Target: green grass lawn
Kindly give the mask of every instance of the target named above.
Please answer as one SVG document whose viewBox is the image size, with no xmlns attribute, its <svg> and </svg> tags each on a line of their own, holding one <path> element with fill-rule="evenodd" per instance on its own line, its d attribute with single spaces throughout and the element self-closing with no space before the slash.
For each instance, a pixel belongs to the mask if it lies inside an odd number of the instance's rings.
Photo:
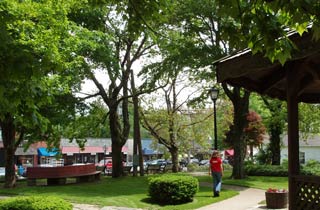
<svg viewBox="0 0 320 210">
<path fill-rule="evenodd" d="M 248 187 L 256 188 L 265 190 L 269 188 L 288 189 L 288 177 L 276 177 L 256 176 L 250 176 L 244 179 L 240 180 L 232 179 L 230 177 L 232 172 L 228 171 L 227 170 L 224 174 L 223 179 L 223 184 L 234 185 Z M 200 176 L 196 178 L 198 178 L 200 182 L 212 182 L 212 181 L 211 177 L 207 176 Z"/>
<path fill-rule="evenodd" d="M 18 182 L 16 189 L 8 189 L 0 188 L 0 195 L 49 195 L 58 196 L 74 203 L 78 203 L 93 204 L 101 206 L 116 206 L 137 208 L 154 209 L 195 209 L 234 196 L 239 193 L 233 191 L 223 190 L 219 198 L 212 198 L 212 189 L 209 187 L 200 187 L 199 191 L 195 196 L 193 202 L 173 206 L 171 205 L 161 206 L 151 203 L 147 193 L 148 190 L 147 177 L 133 177 L 129 176 L 126 177 L 115 179 L 108 177 L 102 177 L 102 180 L 94 183 L 70 184 L 63 186 L 34 186 L 32 187 L 26 186 L 26 182 Z"/>
</svg>

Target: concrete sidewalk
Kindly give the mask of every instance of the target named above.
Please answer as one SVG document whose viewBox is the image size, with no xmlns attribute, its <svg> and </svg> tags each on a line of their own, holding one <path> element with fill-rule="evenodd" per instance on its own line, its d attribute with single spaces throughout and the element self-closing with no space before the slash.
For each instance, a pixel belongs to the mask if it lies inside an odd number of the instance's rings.
<svg viewBox="0 0 320 210">
<path fill-rule="evenodd" d="M 218 210 L 259 210 L 263 209 L 267 210 L 266 205 L 262 204 L 258 204 L 265 200 L 265 191 L 263 190 L 251 188 L 239 187 L 237 186 L 223 185 L 223 189 L 227 189 L 239 191 L 239 195 L 233 197 L 216 203 L 199 208 L 196 210 L 213 210 L 211 209 Z M 209 183 L 201 183 L 205 185 L 211 184 Z M 287 210 L 287 208 L 285 209 L 281 209 L 283 210 Z"/>
</svg>

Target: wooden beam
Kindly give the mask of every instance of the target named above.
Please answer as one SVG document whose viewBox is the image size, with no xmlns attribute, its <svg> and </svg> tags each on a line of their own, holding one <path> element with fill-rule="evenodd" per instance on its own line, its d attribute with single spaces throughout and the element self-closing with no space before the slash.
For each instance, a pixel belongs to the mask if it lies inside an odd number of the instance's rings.
<svg viewBox="0 0 320 210">
<path fill-rule="evenodd" d="M 298 100 L 299 82 L 299 78 L 298 74 L 299 72 L 295 65 L 295 61 L 290 64 L 285 65 L 287 81 L 291 81 L 287 83 L 287 97 L 288 119 L 288 157 L 289 167 L 288 171 L 289 175 L 289 210 L 295 210 L 295 206 L 297 187 L 294 181 L 294 176 L 299 174 L 300 167 L 299 160 L 299 135 L 298 112 Z"/>
<path fill-rule="evenodd" d="M 269 90 L 275 85 L 286 77 L 286 71 L 282 68 L 280 68 L 275 71 L 271 71 L 268 77 L 263 78 L 264 83 L 261 83 L 261 92 L 264 93 L 268 92 L 268 90 Z"/>
</svg>

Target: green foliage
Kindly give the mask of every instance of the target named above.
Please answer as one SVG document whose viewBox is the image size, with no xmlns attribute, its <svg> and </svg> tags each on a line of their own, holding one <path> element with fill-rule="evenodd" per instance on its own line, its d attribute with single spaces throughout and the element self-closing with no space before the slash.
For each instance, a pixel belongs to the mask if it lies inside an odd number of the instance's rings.
<svg viewBox="0 0 320 210">
<path fill-rule="evenodd" d="M 260 148 L 258 154 L 256 155 L 256 159 L 258 163 L 259 164 L 261 165 L 266 164 L 270 164 L 272 161 L 272 152 L 270 150 L 269 145 L 266 147 L 264 147 Z"/>
<path fill-rule="evenodd" d="M 39 1 L 27 0 L 23 1 L 15 0 L 4 0 L 0 2 L 0 18 L 1 22 L 0 31 L 0 119 L 0 123 L 3 133 L 7 133 L 12 131 L 13 135 L 3 135 L 4 146 L 8 154 L 14 154 L 16 147 L 24 140 L 28 141 L 26 147 L 34 141 L 44 140 L 48 141 L 47 145 L 51 146 L 53 144 L 57 145 L 61 135 L 62 128 L 72 117 L 76 101 L 71 92 L 75 89 L 79 88 L 79 82 L 81 79 L 77 71 L 82 68 L 84 60 L 73 57 L 71 41 L 75 38 L 71 32 L 71 27 L 72 23 L 68 20 L 68 14 L 74 5 L 75 1 L 71 0 L 67 1 L 57 1 L 53 0 Z M 5 187 L 12 187 L 14 184 L 14 171 L 10 170 L 13 164 L 13 156 L 6 156 L 6 163 L 7 173 Z"/>
<path fill-rule="evenodd" d="M 171 148 L 178 148 L 180 153 L 183 153 L 194 149 L 194 145 L 200 145 L 205 150 L 210 147 L 208 140 L 208 133 L 211 133 L 213 125 L 212 113 L 206 110 L 191 109 L 185 110 L 181 109 L 186 103 L 182 96 L 180 98 L 178 87 L 173 92 L 172 86 L 177 84 L 172 83 L 170 87 L 163 91 L 164 96 L 162 100 L 166 100 L 167 109 L 155 107 L 155 103 L 152 101 L 148 102 L 149 107 L 143 113 L 143 126 L 150 131 L 152 135 L 159 143 L 164 145 L 170 151 Z M 184 86 L 181 91 L 185 88 Z"/>
<path fill-rule="evenodd" d="M 245 166 L 245 168 L 246 174 L 250 176 L 280 176 L 284 177 L 288 176 L 288 168 L 283 166 L 267 165 L 259 165 L 249 164 Z"/>
<path fill-rule="evenodd" d="M 109 123 L 107 116 L 108 114 L 108 109 L 104 105 L 102 101 L 98 100 L 93 102 L 92 102 L 88 110 L 77 115 L 73 121 L 64 129 L 64 136 L 70 139 L 80 139 L 85 137 L 106 138 L 110 138 Z"/>
<path fill-rule="evenodd" d="M 0 71 L 1 75 L 0 82 L 0 121 L 4 119 L 4 116 L 9 114 L 15 117 L 15 125 L 19 128 L 18 133 L 22 127 L 29 137 L 37 133 L 39 141 L 39 135 L 52 132 L 55 128 L 50 126 L 50 124 L 57 124 L 61 125 L 64 120 L 60 117 L 71 115 L 65 111 L 71 107 L 66 107 L 61 105 L 71 104 L 73 108 L 75 102 L 71 94 L 71 87 L 76 85 L 78 81 L 76 72 L 75 63 L 71 58 L 68 42 L 72 37 L 68 31 L 68 27 L 70 23 L 67 18 L 68 11 L 73 7 L 72 1 L 65 2 L 48 0 L 44 1 L 1 1 L 0 6 L 0 18 L 2 21 L 1 31 L 0 58 Z"/>
<path fill-rule="evenodd" d="M 189 202 L 193 200 L 194 195 L 198 192 L 199 188 L 199 184 L 197 179 L 191 176 L 179 175 L 161 175 L 163 176 L 153 177 L 149 179 L 149 194 L 154 201 L 163 204 L 179 204 Z"/>
<path fill-rule="evenodd" d="M 302 166 L 302 170 L 304 174 L 320 176 L 320 162 L 315 160 L 308 160 L 306 164 Z"/>
<path fill-rule="evenodd" d="M 198 164 L 194 163 L 189 163 L 187 166 L 188 173 L 189 172 L 199 171 L 200 167 Z M 207 168 L 206 166 L 207 170 L 205 171 L 208 171 L 208 166 Z"/>
<path fill-rule="evenodd" d="M 245 168 L 247 175 L 252 176 L 279 176 L 284 177 L 288 176 L 288 161 L 286 160 L 285 159 L 281 165 L 265 165 L 246 164 Z M 301 173 L 305 175 L 312 175 L 319 176 L 320 174 L 320 164 L 319 162 L 314 160 L 309 160 L 305 165 L 301 165 Z"/>
<path fill-rule="evenodd" d="M 302 140 L 307 140 L 309 135 L 310 136 L 320 133 L 320 118 L 318 117 L 320 113 L 320 108 L 319 104 L 312 104 L 300 103 L 299 106 L 299 127 L 301 131 L 302 135 L 300 136 Z"/>
<path fill-rule="evenodd" d="M 284 1 L 280 0 L 266 1 L 262 0 L 254 1 L 247 1 L 243 0 L 235 1 L 231 1 L 217 0 L 218 15 L 223 19 L 227 19 L 230 24 L 224 24 L 221 28 L 224 38 L 228 39 L 232 48 L 243 48 L 244 43 L 250 48 L 252 49 L 253 53 L 261 52 L 273 62 L 278 61 L 283 64 L 286 60 L 290 58 L 291 54 L 295 47 L 286 35 L 289 30 L 295 30 L 300 34 L 308 30 L 307 27 L 310 23 L 313 29 L 315 38 L 319 38 L 319 17 L 318 12 L 320 8 L 320 3 L 317 1 L 306 1 L 302 0 L 294 1 Z"/>
<path fill-rule="evenodd" d="M 0 203 L 0 209 L 5 210 L 71 210 L 73 209 L 72 204 L 60 198 L 51 196 L 20 196 L 18 197 L 10 198 L 1 200 Z"/>
</svg>

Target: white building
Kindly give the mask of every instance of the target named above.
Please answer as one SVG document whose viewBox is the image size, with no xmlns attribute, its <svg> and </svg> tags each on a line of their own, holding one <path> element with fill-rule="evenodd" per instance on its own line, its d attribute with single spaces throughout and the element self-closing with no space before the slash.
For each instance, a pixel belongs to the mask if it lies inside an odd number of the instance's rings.
<svg viewBox="0 0 320 210">
<path fill-rule="evenodd" d="M 318 135 L 312 135 L 314 136 L 310 136 L 307 140 L 300 140 L 299 146 L 300 156 L 300 161 L 301 163 L 305 163 L 309 161 L 310 160 L 316 160 L 320 162 L 320 136 Z M 281 161 L 284 159 L 288 159 L 288 137 L 286 134 L 283 139 L 283 145 L 281 149 Z"/>
</svg>

